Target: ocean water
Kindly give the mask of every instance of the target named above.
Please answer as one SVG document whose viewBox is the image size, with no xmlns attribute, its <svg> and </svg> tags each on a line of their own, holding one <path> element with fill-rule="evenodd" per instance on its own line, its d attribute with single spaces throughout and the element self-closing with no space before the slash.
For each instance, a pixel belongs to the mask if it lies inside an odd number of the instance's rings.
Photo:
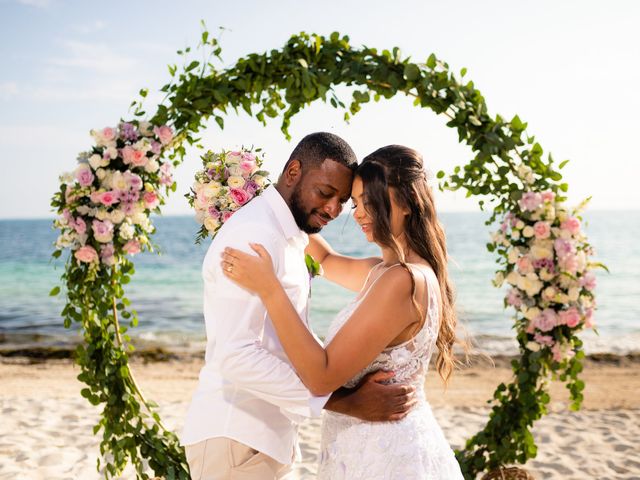
<svg viewBox="0 0 640 480">
<path fill-rule="evenodd" d="M 158 217 L 153 220 L 158 229 L 153 239 L 161 248 L 160 255 L 145 253 L 136 257 L 136 272 L 126 291 L 139 315 L 140 325 L 129 332 L 140 342 L 159 342 L 173 348 L 201 348 L 204 343 L 201 266 L 208 244 L 195 245 L 193 241 L 197 227 L 192 217 Z M 56 234 L 49 220 L 0 220 L 0 343 L 52 345 L 77 341 L 76 331 L 64 329 L 59 313 L 63 306 L 63 296 L 49 297 L 48 292 L 57 284 L 64 268 L 63 261 L 50 258 Z M 640 350 L 640 211 L 588 212 L 586 230 L 597 254 L 597 260 L 607 264 L 611 273 L 597 270 L 598 288 L 597 334 L 590 331 L 583 334 L 587 351 L 621 353 Z M 490 284 L 495 270 L 495 257 L 484 249 L 491 229 L 484 225 L 485 213 L 442 213 L 441 219 L 446 228 L 448 245 L 452 260 L 450 270 L 457 289 L 457 307 L 461 320 L 483 350 L 493 353 L 514 353 L 515 349 L 510 311 L 502 309 L 503 292 Z M 318 335 L 323 336 L 334 315 L 353 297 L 353 293 L 319 278 L 312 281 L 311 322 Z M 346 215 L 338 218 L 323 230 L 323 234 L 336 250 L 348 255 L 363 256 L 376 255 L 377 247 L 367 242 L 352 218 Z"/>
</svg>

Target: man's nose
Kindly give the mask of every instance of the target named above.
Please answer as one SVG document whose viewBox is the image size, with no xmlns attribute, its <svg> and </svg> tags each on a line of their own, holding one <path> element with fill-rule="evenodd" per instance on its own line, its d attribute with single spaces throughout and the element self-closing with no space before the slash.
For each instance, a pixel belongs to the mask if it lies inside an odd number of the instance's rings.
<svg viewBox="0 0 640 480">
<path fill-rule="evenodd" d="M 342 205 L 338 198 L 334 197 L 327 202 L 324 206 L 324 212 L 328 215 L 333 219 L 337 217 L 340 213 L 342 209 Z"/>
</svg>

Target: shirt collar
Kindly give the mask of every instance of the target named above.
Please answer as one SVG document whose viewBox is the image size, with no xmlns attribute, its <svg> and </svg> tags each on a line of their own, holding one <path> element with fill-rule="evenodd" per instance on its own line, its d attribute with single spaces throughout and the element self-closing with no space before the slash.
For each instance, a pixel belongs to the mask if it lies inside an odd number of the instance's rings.
<svg viewBox="0 0 640 480">
<path fill-rule="evenodd" d="M 277 220 L 284 234 L 287 239 L 299 239 L 306 245 L 308 242 L 308 235 L 299 228 L 288 205 L 277 190 L 274 185 L 269 185 L 263 192 L 261 196 L 263 197 L 274 213 Z"/>
</svg>

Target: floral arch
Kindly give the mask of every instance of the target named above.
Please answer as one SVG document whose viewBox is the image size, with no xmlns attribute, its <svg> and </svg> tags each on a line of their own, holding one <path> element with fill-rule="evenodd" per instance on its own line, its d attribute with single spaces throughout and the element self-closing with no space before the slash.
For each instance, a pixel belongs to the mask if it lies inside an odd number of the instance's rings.
<svg viewBox="0 0 640 480">
<path fill-rule="evenodd" d="M 578 378 L 584 355 L 577 333 L 592 323 L 594 279 L 588 257 L 592 252 L 580 228 L 579 214 L 564 207 L 567 183 L 561 183 L 563 162 L 558 165 L 526 131 L 526 125 L 516 116 L 510 120 L 490 116 L 484 98 L 471 81 L 465 81 L 465 68 L 458 77 L 432 53 L 424 63 L 414 63 L 394 49 L 352 48 L 348 37 L 335 33 L 327 37 L 302 33 L 291 37 L 283 48 L 241 58 L 231 67 L 219 71 L 214 64 L 221 51 L 218 41 L 204 30 L 199 47 L 206 55 L 206 61 L 190 60 L 190 48 L 178 52 L 184 59 L 184 67 L 168 66 L 172 80 L 160 90 L 167 96 L 147 123 L 141 100 L 132 102 L 137 119 L 92 133 L 96 143 L 90 152 L 82 155 L 75 173 L 61 177 L 61 187 L 51 201 L 60 216 L 54 223 L 61 232 L 53 255 L 58 258 L 65 248 L 71 250 L 62 279 L 68 296 L 62 314 L 66 327 L 79 323 L 85 342 L 77 347 L 76 360 L 81 367 L 82 395 L 95 405 L 103 405 L 102 416 L 93 433 L 102 431 L 101 454 L 106 477 L 114 477 L 131 461 L 140 478 L 149 478 L 148 470 L 167 478 L 188 478 L 188 468 L 176 435 L 164 427 L 153 403 L 142 395 L 127 362 L 132 346 L 126 332 L 138 322 L 123 289 L 135 271 L 130 255 L 152 248 L 149 238 L 154 229 L 148 216 L 164 203 L 164 196 L 177 188 L 170 174 L 186 155 L 185 144 L 198 144 L 197 134 L 212 116 L 222 130 L 228 109 L 241 110 L 265 124 L 268 118 L 282 117 L 281 131 L 287 136 L 292 116 L 317 99 L 345 111 L 345 120 L 359 111 L 362 104 L 403 94 L 414 98 L 414 105 L 447 117 L 447 126 L 456 129 L 460 140 L 471 148 L 472 158 L 449 175 L 439 171 L 440 189 L 466 190 L 468 196 L 481 194 L 480 207 L 493 211 L 487 223 L 500 225 L 487 248 L 497 256 L 496 287 L 507 281 L 511 286 L 504 305 L 514 308 L 514 323 L 520 355 L 513 363 L 513 382 L 496 387 L 489 418 L 484 428 L 469 439 L 464 449 L 456 452 L 466 479 L 511 463 L 524 463 L 537 454 L 530 428 L 546 412 L 548 379 L 554 375 L 567 384 L 574 409 L 580 408 L 584 383 Z M 338 84 L 354 88 L 348 107 L 332 90 Z"/>
</svg>

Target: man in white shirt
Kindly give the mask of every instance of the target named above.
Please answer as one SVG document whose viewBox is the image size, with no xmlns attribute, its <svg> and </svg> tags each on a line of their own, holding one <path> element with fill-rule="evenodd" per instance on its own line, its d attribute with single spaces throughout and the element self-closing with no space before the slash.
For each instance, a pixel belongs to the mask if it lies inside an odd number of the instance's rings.
<svg viewBox="0 0 640 480">
<path fill-rule="evenodd" d="M 220 269 L 220 254 L 229 246 L 247 251 L 249 242 L 261 243 L 271 254 L 277 275 L 301 317 L 307 318 L 310 281 L 304 258 L 304 250 L 308 242 L 307 234 L 316 233 L 339 214 L 350 195 L 353 172 L 358 164 L 355 154 L 346 142 L 333 134 L 320 132 L 308 135 L 295 148 L 276 185 L 268 187 L 261 195 L 240 209 L 224 224 L 211 244 L 203 264 L 204 292 L 204 311 L 207 340 L 205 363 L 186 418 L 182 439 L 186 451 L 192 479 L 281 479 L 289 474 L 297 451 L 297 425 L 306 417 L 318 416 L 323 408 L 372 421 L 381 421 L 408 411 L 413 399 L 413 389 L 403 385 L 384 385 L 378 382 L 391 374 L 380 372 L 369 377 L 356 391 L 339 390 L 330 397 L 314 397 L 299 379 L 284 352 L 259 296 L 251 294 L 227 279 Z"/>
</svg>

